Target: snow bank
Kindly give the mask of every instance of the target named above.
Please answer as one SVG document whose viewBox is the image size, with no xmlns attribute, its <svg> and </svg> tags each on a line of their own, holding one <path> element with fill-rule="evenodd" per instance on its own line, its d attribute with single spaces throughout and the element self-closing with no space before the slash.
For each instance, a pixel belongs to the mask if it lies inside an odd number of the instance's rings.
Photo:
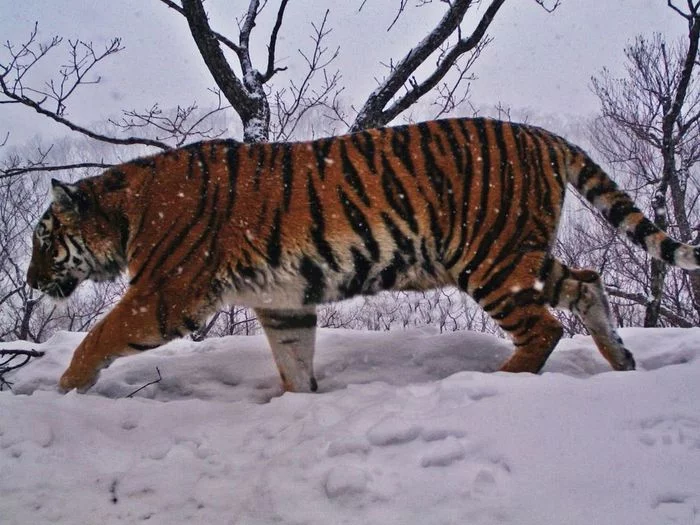
<svg viewBox="0 0 700 525">
<path fill-rule="evenodd" d="M 562 341 L 541 375 L 492 373 L 511 351 L 508 342 L 484 334 L 418 331 L 381 333 L 321 330 L 317 355 L 318 394 L 281 394 L 275 368 L 263 337 L 231 337 L 195 343 L 181 340 L 147 353 L 117 361 L 88 395 L 56 395 L 55 383 L 82 334 L 60 333 L 43 345 L 1 344 L 7 348 L 37 348 L 47 353 L 10 377 L 16 394 L 0 392 L 0 524 L 80 523 L 365 524 L 511 523 L 624 524 L 700 523 L 700 329 L 626 329 L 621 334 L 635 354 L 640 371 L 623 373 L 610 371 L 587 336 Z M 128 394 L 157 377 L 157 366 L 163 379 L 127 399 Z"/>
</svg>

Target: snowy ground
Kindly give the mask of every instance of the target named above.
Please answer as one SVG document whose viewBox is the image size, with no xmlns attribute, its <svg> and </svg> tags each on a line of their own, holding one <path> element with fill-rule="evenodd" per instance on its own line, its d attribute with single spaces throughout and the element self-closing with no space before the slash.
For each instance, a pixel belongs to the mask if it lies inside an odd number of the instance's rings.
<svg viewBox="0 0 700 525">
<path fill-rule="evenodd" d="M 510 351 L 508 342 L 476 333 L 435 334 L 425 331 L 379 333 L 321 330 L 317 358 L 318 394 L 280 394 L 276 373 L 263 337 L 233 337 L 196 343 L 182 340 L 142 355 L 117 361 L 88 395 L 54 393 L 55 383 L 82 334 L 61 333 L 37 348 L 47 352 L 11 377 L 16 394 L 0 392 L 0 523 L 4 525 L 147 523 L 168 524 L 501 524 L 700 524 L 700 329 L 626 329 L 621 334 L 638 359 L 639 372 L 612 373 L 586 336 L 562 341 L 541 376 L 491 373 Z M 128 399 L 123 397 L 157 377 L 156 366 L 164 379 Z M 32 347 L 7 342 L 5 348 Z"/>
</svg>

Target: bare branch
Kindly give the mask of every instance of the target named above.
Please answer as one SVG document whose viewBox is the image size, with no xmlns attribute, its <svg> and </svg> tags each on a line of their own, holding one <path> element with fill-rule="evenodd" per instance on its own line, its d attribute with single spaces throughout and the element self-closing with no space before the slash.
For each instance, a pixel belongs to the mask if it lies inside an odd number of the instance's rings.
<svg viewBox="0 0 700 525">
<path fill-rule="evenodd" d="M 123 112 L 121 120 L 108 119 L 110 123 L 125 131 L 143 128 L 153 128 L 162 133 L 164 133 L 156 138 L 161 141 L 174 141 L 177 148 L 194 138 L 205 139 L 217 138 L 226 133 L 226 129 L 216 129 L 211 125 L 202 128 L 204 123 L 217 113 L 227 110 L 231 107 L 223 104 L 222 96 L 219 90 L 209 89 L 217 98 L 217 104 L 211 109 L 201 112 L 196 101 L 187 107 L 177 106 L 174 110 L 174 115 L 166 114 L 160 107 L 158 103 L 143 111 L 132 110 Z"/>
<path fill-rule="evenodd" d="M 393 20 L 387 29 L 387 32 L 391 30 L 398 20 L 403 12 L 408 2 L 408 0 L 400 0 L 399 5 L 398 11 Z"/>
<path fill-rule="evenodd" d="M 441 80 L 461 55 L 474 49 L 480 50 L 479 45 L 492 21 L 505 0 L 493 0 L 486 10 L 477 26 L 468 38 L 459 40 L 449 53 L 445 55 L 432 74 L 421 84 L 415 83 L 402 98 L 396 101 L 390 109 L 385 109 L 387 105 L 398 92 L 411 78 L 420 65 L 445 42 L 452 33 L 457 30 L 465 14 L 472 4 L 472 0 L 455 0 L 435 29 L 405 56 L 396 66 L 383 84 L 370 95 L 357 117 L 351 129 L 355 130 L 386 124 L 412 104 Z"/>
<path fill-rule="evenodd" d="M 612 296 L 630 300 L 641 306 L 647 306 L 649 303 L 649 299 L 645 294 L 626 292 L 618 288 L 606 287 L 606 292 Z M 672 325 L 685 328 L 691 328 L 696 326 L 694 322 L 678 315 L 665 307 L 661 306 L 659 313 L 670 321 Z"/>
<path fill-rule="evenodd" d="M 323 19 L 319 25 L 312 23 L 313 33 L 311 37 L 314 45 L 312 53 L 308 54 L 299 49 L 299 53 L 307 64 L 307 72 L 299 85 L 291 80 L 289 89 L 281 89 L 275 93 L 273 105 L 277 122 L 275 127 L 274 134 L 276 140 L 289 140 L 304 115 L 319 106 L 327 107 L 333 107 L 334 102 L 328 100 L 331 94 L 337 105 L 337 98 L 342 89 L 338 87 L 340 79 L 340 72 L 329 74 L 326 69 L 339 55 L 339 47 L 329 54 L 328 48 L 323 45 L 323 40 L 330 32 L 327 25 L 330 10 L 326 10 Z M 320 86 L 314 90 L 312 83 L 316 75 L 323 71 L 323 80 Z M 285 96 L 289 92 L 292 96 L 292 101 L 288 102 Z"/>
<path fill-rule="evenodd" d="M 0 169 L 0 179 L 14 177 L 28 173 L 39 172 L 51 172 L 72 170 L 82 168 L 108 168 L 113 166 L 115 164 L 96 162 L 83 162 L 83 163 L 49 166 L 45 165 L 31 166 L 6 169 Z"/>
<path fill-rule="evenodd" d="M 4 379 L 4 375 L 9 372 L 17 369 L 27 364 L 30 360 L 32 358 L 42 357 L 45 353 L 40 351 L 30 350 L 0 350 L 0 358 L 5 357 L 5 360 L 0 362 L 0 390 L 1 392 L 6 385 L 11 391 L 11 383 Z M 13 365 L 9 364 L 17 358 L 23 358 L 23 360 Z"/>
<path fill-rule="evenodd" d="M 46 90 L 38 89 L 24 85 L 24 77 L 50 50 L 62 43 L 60 38 L 54 36 L 48 44 L 36 43 L 38 27 L 36 24 L 27 41 L 17 50 L 8 42 L 5 46 L 10 55 L 10 61 L 6 64 L 0 63 L 0 94 L 5 97 L 4 103 L 17 103 L 31 108 L 38 113 L 74 131 L 99 141 L 120 145 L 144 145 L 156 147 L 160 149 L 169 149 L 168 144 L 139 137 L 117 138 L 98 133 L 75 123 L 65 117 L 66 101 L 82 85 L 99 83 L 99 77 L 89 81 L 85 76 L 94 69 L 98 63 L 122 49 L 120 39 L 113 39 L 105 48 L 104 53 L 96 54 L 91 43 L 76 41 L 69 42 L 70 49 L 69 54 L 70 62 L 59 69 L 61 81 L 50 80 Z M 45 105 L 47 101 L 54 101 L 55 109 L 48 109 Z"/>
<path fill-rule="evenodd" d="M 261 76 L 261 82 L 265 83 L 269 81 L 275 73 L 286 70 L 286 67 L 280 68 L 275 68 L 274 64 L 275 60 L 275 54 L 278 35 L 281 27 L 284 14 L 288 1 L 289 0 L 282 0 L 277 15 L 276 21 L 270 38 L 270 42 L 268 46 L 268 60 L 266 72 Z"/>
<path fill-rule="evenodd" d="M 535 0 L 535 2 L 541 6 L 546 12 L 551 13 L 557 9 L 561 4 L 561 0 L 555 0 L 553 1 L 551 6 L 547 6 L 546 4 L 546 0 Z"/>
<path fill-rule="evenodd" d="M 158 367 L 155 367 L 157 374 L 158 378 L 154 380 L 147 383 L 131 393 L 126 396 L 126 398 L 131 398 L 136 394 L 142 390 L 154 384 L 156 384 L 162 381 L 162 377 L 160 371 Z"/>
<path fill-rule="evenodd" d="M 241 51 L 240 47 L 232 41 L 223 35 L 217 32 L 212 30 L 212 34 L 223 44 L 228 47 L 238 55 Z M 185 17 L 186 15 L 184 10 L 181 6 L 170 0 L 159 0 L 167 6 Z"/>
</svg>

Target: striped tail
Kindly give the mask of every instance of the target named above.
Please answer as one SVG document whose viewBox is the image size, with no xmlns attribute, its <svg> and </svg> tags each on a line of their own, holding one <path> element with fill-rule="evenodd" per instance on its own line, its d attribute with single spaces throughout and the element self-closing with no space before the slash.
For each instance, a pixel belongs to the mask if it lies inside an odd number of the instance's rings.
<svg viewBox="0 0 700 525">
<path fill-rule="evenodd" d="M 660 229 L 639 210 L 629 195 L 622 191 L 618 187 L 596 163 L 586 157 L 586 162 L 579 172 L 572 177 L 571 182 L 582 195 L 616 228 L 623 233 L 634 243 L 640 246 L 653 257 L 684 269 L 691 270 L 700 268 L 700 248 L 685 244 L 673 239 L 665 232 Z"/>
</svg>

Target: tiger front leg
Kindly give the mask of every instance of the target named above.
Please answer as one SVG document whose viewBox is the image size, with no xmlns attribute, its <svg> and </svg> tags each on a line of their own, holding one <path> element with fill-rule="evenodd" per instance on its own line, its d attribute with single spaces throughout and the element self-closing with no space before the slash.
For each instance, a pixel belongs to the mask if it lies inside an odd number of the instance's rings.
<svg viewBox="0 0 700 525">
<path fill-rule="evenodd" d="M 315 344 L 315 335 L 317 318 L 314 306 L 300 309 L 269 309 L 255 308 L 257 317 L 264 330 L 271 348 L 285 391 L 296 392 L 316 392 L 317 384 L 313 371 L 313 360 Z"/>
<path fill-rule="evenodd" d="M 129 355 L 160 346 L 166 341 L 161 332 L 158 316 L 158 297 L 154 294 L 143 296 L 130 289 L 121 300 L 87 335 L 75 351 L 69 366 L 60 379 L 59 384 L 60 391 L 65 392 L 75 389 L 82 393 L 90 389 L 98 379 L 100 371 L 110 365 L 113 360 L 119 357 Z"/>
</svg>

